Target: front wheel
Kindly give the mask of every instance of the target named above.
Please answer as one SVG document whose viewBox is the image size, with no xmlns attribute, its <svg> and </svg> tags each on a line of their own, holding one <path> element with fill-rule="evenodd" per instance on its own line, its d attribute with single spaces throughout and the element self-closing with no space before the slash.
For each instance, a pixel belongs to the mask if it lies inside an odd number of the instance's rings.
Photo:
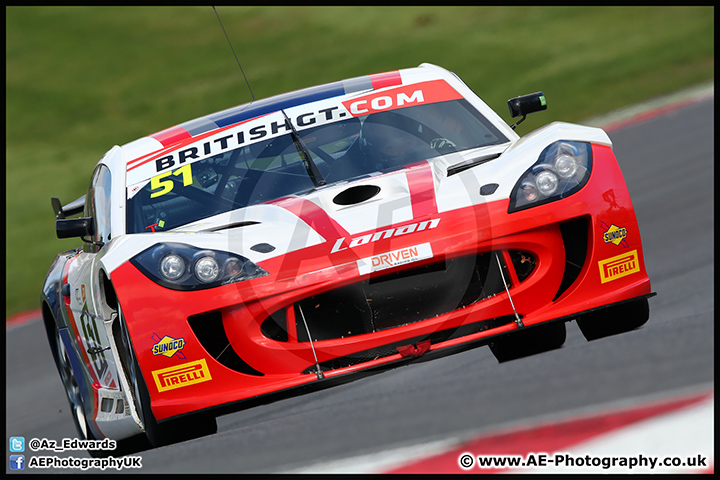
<svg viewBox="0 0 720 480">
<path fill-rule="evenodd" d="M 55 325 L 54 332 L 54 340 L 57 366 L 70 407 L 73 420 L 80 439 L 89 440 L 96 439 L 90 429 L 85 415 L 84 404 L 79 386 L 73 369 L 70 362 L 67 350 L 63 342 L 58 328 Z"/>
<path fill-rule="evenodd" d="M 560 321 L 547 324 L 530 327 L 517 332 L 510 333 L 496 339 L 489 345 L 493 354 L 500 363 L 556 349 L 561 347 L 565 341 L 566 337 L 566 330 L 564 322 Z"/>
<path fill-rule="evenodd" d="M 213 434 L 217 432 L 217 423 L 214 416 L 197 415 L 179 420 L 172 420 L 159 423 L 152 412 L 150 394 L 146 383 L 141 372 L 121 309 L 113 327 L 119 334 L 119 344 L 123 366 L 126 372 L 128 382 L 138 415 L 142 422 L 148 440 L 153 447 L 158 447 L 202 436 Z"/>
<path fill-rule="evenodd" d="M 649 306 L 647 298 L 617 305 L 585 314 L 577 319 L 577 323 L 584 337 L 589 341 L 633 330 L 645 324 L 649 318 Z"/>
<path fill-rule="evenodd" d="M 85 440 L 100 440 L 104 437 L 99 438 L 91 431 L 85 412 L 84 403 L 75 373 L 70 362 L 68 352 L 62 340 L 57 326 L 55 326 L 52 345 L 55 350 L 57 367 L 68 399 L 74 423 L 80 439 Z M 98 458 L 105 457 L 109 455 L 123 455 L 147 449 L 149 445 L 146 438 L 136 436 L 118 441 L 115 451 L 95 450 L 88 450 L 90 456 Z"/>
</svg>

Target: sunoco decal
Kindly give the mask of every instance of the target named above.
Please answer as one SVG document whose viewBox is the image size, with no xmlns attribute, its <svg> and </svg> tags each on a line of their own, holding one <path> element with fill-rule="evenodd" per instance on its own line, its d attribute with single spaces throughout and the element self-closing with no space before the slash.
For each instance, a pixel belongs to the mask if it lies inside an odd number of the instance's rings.
<svg viewBox="0 0 720 480">
<path fill-rule="evenodd" d="M 358 270 L 361 275 L 417 261 L 429 258 L 432 258 L 433 254 L 430 242 L 418 245 L 404 248 L 381 254 L 357 260 Z"/>
<path fill-rule="evenodd" d="M 633 251 L 598 262 L 600 271 L 601 283 L 609 282 L 640 271 L 637 250 L 633 250 Z"/>
<path fill-rule="evenodd" d="M 186 359 L 186 358 L 182 351 L 186 343 L 184 338 L 176 339 L 166 335 L 161 339 L 157 334 L 153 333 L 152 339 L 155 343 L 152 348 L 152 352 L 154 356 L 158 355 L 162 355 L 170 358 L 174 356 L 181 359 Z"/>
<path fill-rule="evenodd" d="M 153 371 L 152 374 L 159 392 L 165 391 L 188 386 L 207 381 L 212 379 L 208 368 L 205 359 L 191 362 L 176 366 Z"/>
<path fill-rule="evenodd" d="M 608 228 L 607 223 L 601 222 L 601 227 L 605 230 L 603 234 L 603 241 L 606 243 L 612 243 L 617 246 L 621 245 L 626 248 L 630 247 L 625 239 L 627 236 L 627 228 L 618 226 L 611 224 Z"/>
</svg>

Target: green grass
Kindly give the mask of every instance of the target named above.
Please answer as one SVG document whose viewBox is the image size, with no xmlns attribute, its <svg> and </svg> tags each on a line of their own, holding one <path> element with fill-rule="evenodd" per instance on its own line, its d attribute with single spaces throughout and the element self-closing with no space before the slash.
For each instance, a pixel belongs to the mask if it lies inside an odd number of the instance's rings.
<svg viewBox="0 0 720 480">
<path fill-rule="evenodd" d="M 489 104 L 509 121 L 506 103 L 510 97 L 542 90 L 549 101 L 548 111 L 530 116 L 517 130 L 521 135 L 553 120 L 578 121 L 714 78 L 714 9 L 710 7 L 221 7 L 217 9 L 257 98 L 350 77 L 414 66 L 427 61 L 455 71 Z M 211 7 L 6 7 L 6 300 L 6 315 L 39 307 L 40 289 L 46 272 L 57 251 L 75 246 L 77 240 L 56 240 L 49 198 L 56 195 L 66 203 L 84 194 L 95 163 L 108 149 L 196 117 L 248 102 L 251 96 Z"/>
</svg>

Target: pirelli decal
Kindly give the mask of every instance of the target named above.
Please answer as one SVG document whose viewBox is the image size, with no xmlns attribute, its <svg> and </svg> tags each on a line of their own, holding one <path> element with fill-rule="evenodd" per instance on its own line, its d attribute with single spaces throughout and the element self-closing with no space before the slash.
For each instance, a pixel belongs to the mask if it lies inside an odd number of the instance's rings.
<svg viewBox="0 0 720 480">
<path fill-rule="evenodd" d="M 159 392 L 175 389 L 211 380 L 212 379 L 207 365 L 205 359 L 191 362 L 171 367 L 153 371 L 152 374 Z"/>
<path fill-rule="evenodd" d="M 633 251 L 600 261 L 598 263 L 600 271 L 601 282 L 604 283 L 615 280 L 640 271 L 637 250 L 633 250 Z"/>
</svg>

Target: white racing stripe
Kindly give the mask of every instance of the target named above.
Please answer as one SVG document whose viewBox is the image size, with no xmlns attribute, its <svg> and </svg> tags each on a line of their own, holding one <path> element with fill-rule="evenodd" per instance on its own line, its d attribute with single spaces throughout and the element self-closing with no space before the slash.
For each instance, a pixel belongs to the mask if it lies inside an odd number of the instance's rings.
<svg viewBox="0 0 720 480">
<path fill-rule="evenodd" d="M 589 456 L 601 459 L 640 457 L 657 458 L 658 462 L 655 467 L 638 465 L 632 468 L 618 466 L 606 468 L 602 466 L 551 466 L 528 469 L 511 469 L 507 473 L 566 473 L 686 473 L 694 471 L 707 471 L 714 462 L 714 402 L 711 396 L 707 401 L 700 404 L 633 424 L 575 445 L 565 452 L 571 457 L 577 458 Z M 676 457 L 681 460 L 694 459 L 699 455 L 707 460 L 707 466 L 685 467 L 662 466 L 659 462 L 666 458 Z"/>
<path fill-rule="evenodd" d="M 495 473 L 667 473 L 711 472 L 714 467 L 714 395 L 708 391 L 708 397 L 703 401 L 618 428 L 606 433 L 594 436 L 590 432 L 588 439 L 559 451 L 575 459 L 587 457 L 600 458 L 598 467 L 590 466 L 551 466 L 523 469 L 491 470 Z M 290 473 L 382 473 L 405 467 L 438 455 L 459 456 L 451 452 L 464 452 L 469 444 L 478 438 L 492 438 L 494 433 L 479 435 L 464 434 L 441 440 L 414 445 L 386 448 L 379 452 L 319 463 L 293 470 Z M 652 469 L 648 466 L 636 465 L 631 469 L 627 467 L 602 468 L 602 458 L 640 457 L 660 459 Z M 659 464 L 664 458 L 695 459 L 705 457 L 707 466 L 685 467 L 667 467 Z M 630 410 L 639 409 L 659 402 L 644 399 L 641 403 L 634 405 Z M 544 452 L 541 439 L 531 453 L 551 455 L 556 452 Z M 455 464 L 453 473 L 485 473 L 476 467 L 466 472 Z M 499 435 L 508 433 L 508 429 L 499 428 L 494 431 Z M 596 411 L 607 411 L 607 406 L 596 406 Z M 627 412 L 628 408 L 621 408 L 617 413 Z M 611 418 L 614 413 L 599 415 Z M 679 398 L 673 397 L 667 399 L 669 403 Z M 524 430 L 516 426 L 509 431 Z M 558 418 L 554 422 L 562 423 L 564 419 Z M 467 452 L 477 455 L 483 452 Z"/>
<path fill-rule="evenodd" d="M 409 446 L 393 448 L 380 452 L 361 455 L 339 460 L 320 463 L 293 470 L 287 473 L 325 473 L 348 474 L 381 473 L 412 461 L 419 460 L 454 447 L 460 442 L 457 438 L 449 439 Z"/>
</svg>

